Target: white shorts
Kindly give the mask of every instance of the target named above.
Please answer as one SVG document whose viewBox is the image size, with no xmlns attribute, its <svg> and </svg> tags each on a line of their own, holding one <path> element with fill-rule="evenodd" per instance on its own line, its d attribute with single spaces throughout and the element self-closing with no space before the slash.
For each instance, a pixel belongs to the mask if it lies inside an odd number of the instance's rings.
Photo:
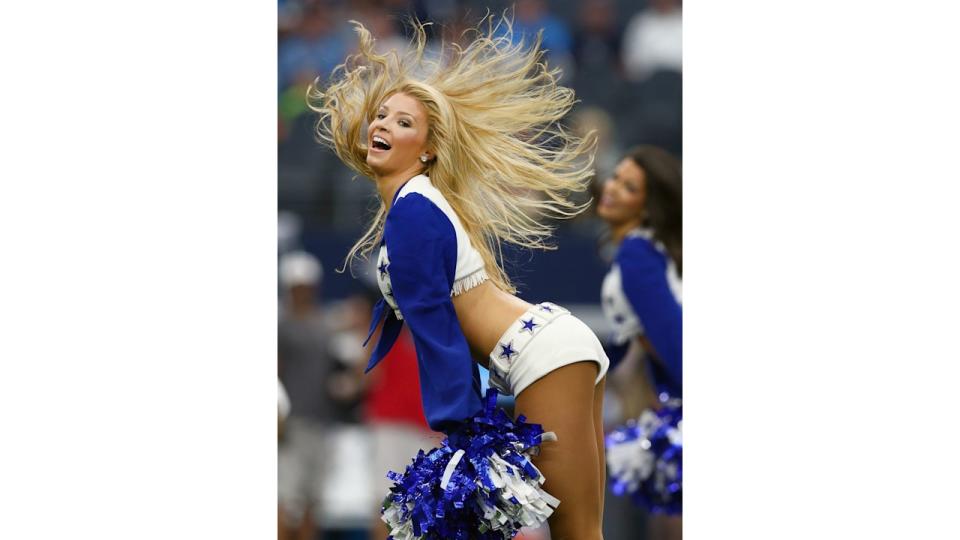
<svg viewBox="0 0 960 540">
<path fill-rule="evenodd" d="M 517 319 L 503 335 L 489 357 L 490 385 L 505 394 L 517 396 L 526 388 L 545 375 L 563 366 L 582 361 L 596 361 L 600 367 L 595 383 L 599 383 L 607 373 L 609 361 L 600 342 L 590 328 L 567 310 L 550 302 L 544 302 L 533 306 Z"/>
</svg>

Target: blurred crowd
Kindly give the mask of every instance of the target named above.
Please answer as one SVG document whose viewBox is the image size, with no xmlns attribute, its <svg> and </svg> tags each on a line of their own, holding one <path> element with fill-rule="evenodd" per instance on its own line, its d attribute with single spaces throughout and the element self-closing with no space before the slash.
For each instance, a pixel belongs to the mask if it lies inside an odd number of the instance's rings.
<svg viewBox="0 0 960 540">
<path fill-rule="evenodd" d="M 500 13 L 512 6 L 516 39 L 533 37 L 541 28 L 548 63 L 563 69 L 562 83 L 574 89 L 579 101 L 567 123 L 577 131 L 597 130 L 600 137 L 596 161 L 600 178 L 610 173 L 623 150 L 639 143 L 654 144 L 682 157 L 682 74 L 681 1 L 673 0 L 520 0 L 516 2 L 467 0 L 280 0 L 278 42 L 278 114 L 279 208 L 299 214 L 311 226 L 320 226 L 351 233 L 362 226 L 358 217 L 368 210 L 372 184 L 353 180 L 354 174 L 340 163 L 332 153 L 318 148 L 313 134 L 315 121 L 305 102 L 306 87 L 318 77 L 323 81 L 356 45 L 356 39 L 348 20 L 361 21 L 377 38 L 382 50 L 403 49 L 406 43 L 404 20 L 411 15 L 434 23 L 431 39 L 435 47 L 441 40 L 456 41 L 463 30 L 477 23 L 487 12 Z"/>
<path fill-rule="evenodd" d="M 333 153 L 317 144 L 313 134 L 315 117 L 305 104 L 306 88 L 319 76 L 322 82 L 357 43 L 348 21 L 357 19 L 373 32 L 383 49 L 405 48 L 404 18 L 411 15 L 435 23 L 431 41 L 452 41 L 489 11 L 497 13 L 513 6 L 515 35 L 529 37 L 542 29 L 548 63 L 563 68 L 562 83 L 573 88 L 579 101 L 567 122 L 574 130 L 598 132 L 597 179 L 608 178 L 627 148 L 642 143 L 658 145 L 679 157 L 682 153 L 681 1 L 677 0 L 519 0 L 515 3 L 466 0 L 279 0 L 278 35 L 278 254 L 279 272 L 278 371 L 280 378 L 278 512 L 279 538 L 344 539 L 387 538 L 377 511 L 390 483 L 379 471 L 389 468 L 400 471 L 419 449 L 436 445 L 440 436 L 428 430 L 420 404 L 415 352 L 408 338 L 402 339 L 379 368 L 364 376 L 370 309 L 379 294 L 370 273 L 340 274 L 334 271 L 359 233 L 374 199 L 374 186 L 344 167 Z M 636 392 L 635 372 L 621 369 L 609 383 L 604 422 L 612 426 L 637 415 L 652 397 Z M 607 540 L 645 539 L 646 514 L 623 499 L 607 495 L 604 530 Z M 584 277 L 583 288 L 593 304 L 583 308 L 599 312 L 600 273 Z M 551 262 L 577 257 L 577 266 L 588 267 L 574 240 L 564 240 Z M 596 229 L 588 229 L 582 244 L 592 251 L 597 245 Z M 545 530 L 528 530 L 518 538 L 532 540 L 549 538 Z M 563 303 L 570 291 L 548 290 L 545 296 Z M 605 263 L 602 252 L 591 263 L 601 269 Z M 603 319 L 577 312 L 588 324 Z"/>
</svg>

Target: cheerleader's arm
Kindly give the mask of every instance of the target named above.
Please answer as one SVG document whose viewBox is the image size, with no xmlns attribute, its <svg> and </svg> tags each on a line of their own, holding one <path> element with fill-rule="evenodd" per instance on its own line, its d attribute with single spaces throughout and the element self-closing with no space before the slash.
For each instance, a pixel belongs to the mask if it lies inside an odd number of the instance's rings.
<svg viewBox="0 0 960 540">
<path fill-rule="evenodd" d="M 666 258 L 648 240 L 641 238 L 630 238 L 625 240 L 618 253 L 617 260 L 622 273 L 622 284 L 624 292 L 632 308 L 640 320 L 647 338 L 652 345 L 657 356 L 676 386 L 682 386 L 682 306 L 670 288 L 667 277 Z"/>
<path fill-rule="evenodd" d="M 452 223 L 435 204 L 419 193 L 410 193 L 396 201 L 386 220 L 384 235 L 390 262 L 388 269 L 395 299 L 405 322 L 411 331 L 417 353 L 422 400 L 425 414 L 431 428 L 438 431 L 464 420 L 481 410 L 479 370 L 473 361 L 450 296 L 456 268 L 457 248 L 456 236 Z"/>
</svg>

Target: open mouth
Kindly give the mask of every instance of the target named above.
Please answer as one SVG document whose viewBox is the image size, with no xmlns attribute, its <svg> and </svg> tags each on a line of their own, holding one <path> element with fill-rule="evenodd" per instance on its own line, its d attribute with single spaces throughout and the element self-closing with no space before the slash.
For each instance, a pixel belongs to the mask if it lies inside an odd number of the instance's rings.
<svg viewBox="0 0 960 540">
<path fill-rule="evenodd" d="M 374 136 L 372 139 L 371 147 L 378 150 L 386 151 L 391 149 L 391 145 L 387 143 L 384 139 L 378 136 Z"/>
</svg>

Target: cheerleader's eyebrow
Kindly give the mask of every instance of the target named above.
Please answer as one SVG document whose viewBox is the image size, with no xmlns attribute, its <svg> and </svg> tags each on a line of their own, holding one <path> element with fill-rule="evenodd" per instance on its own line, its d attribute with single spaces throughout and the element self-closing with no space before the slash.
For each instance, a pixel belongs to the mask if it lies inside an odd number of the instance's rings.
<svg viewBox="0 0 960 540">
<path fill-rule="evenodd" d="M 412 114 L 402 110 L 398 110 L 396 114 L 401 115 L 408 117 L 410 121 L 415 123 L 415 119 Z M 385 105 L 381 105 L 377 112 L 385 112 L 383 111 L 389 112 L 389 107 Z"/>
</svg>

